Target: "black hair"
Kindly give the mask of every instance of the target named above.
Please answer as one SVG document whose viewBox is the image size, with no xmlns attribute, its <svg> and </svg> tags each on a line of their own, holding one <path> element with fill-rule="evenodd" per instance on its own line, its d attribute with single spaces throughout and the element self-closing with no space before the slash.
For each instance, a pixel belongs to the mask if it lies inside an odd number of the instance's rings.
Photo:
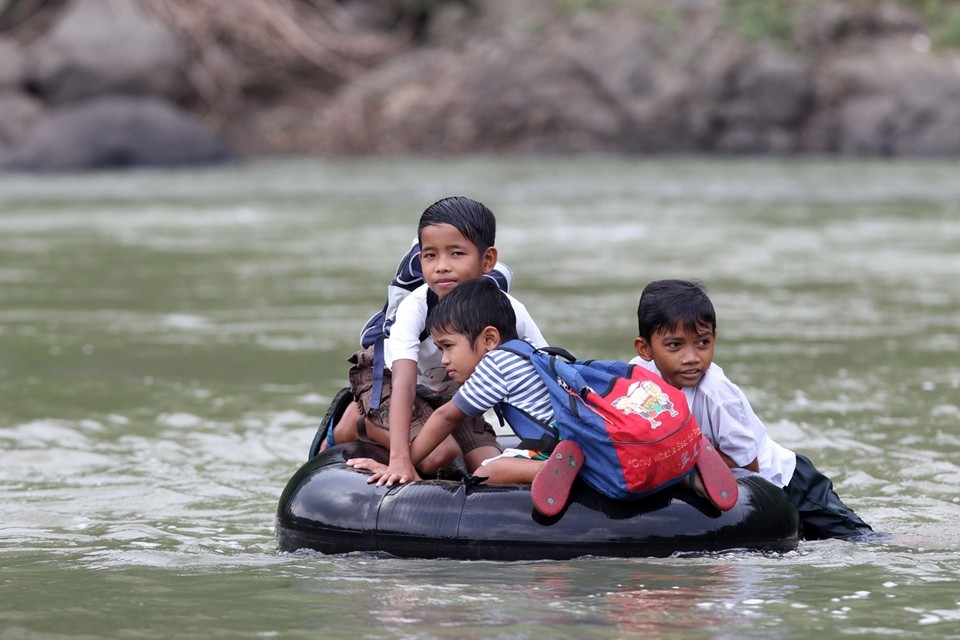
<svg viewBox="0 0 960 640">
<path fill-rule="evenodd" d="M 418 227 L 418 241 L 421 240 L 421 232 L 425 227 L 443 224 L 448 224 L 452 226 L 477 247 L 481 255 L 490 247 L 495 246 L 496 222 L 493 212 L 483 204 L 472 199 L 460 196 L 455 196 L 442 199 L 427 207 L 421 216 Z"/>
<path fill-rule="evenodd" d="M 716 333 L 716 312 L 702 283 L 680 280 L 660 280 L 649 283 L 642 292 L 637 309 L 638 325 L 638 336 L 649 343 L 656 332 L 668 331 L 677 327 L 696 333 L 700 327 L 708 326 Z"/>
<path fill-rule="evenodd" d="M 440 331 L 463 335 L 473 342 L 488 325 L 498 329 L 503 342 L 518 338 L 516 327 L 517 322 L 516 315 L 510 300 L 493 279 L 485 277 L 463 281 L 441 300 L 430 311 L 427 318 L 426 327 L 429 332 Z"/>
</svg>

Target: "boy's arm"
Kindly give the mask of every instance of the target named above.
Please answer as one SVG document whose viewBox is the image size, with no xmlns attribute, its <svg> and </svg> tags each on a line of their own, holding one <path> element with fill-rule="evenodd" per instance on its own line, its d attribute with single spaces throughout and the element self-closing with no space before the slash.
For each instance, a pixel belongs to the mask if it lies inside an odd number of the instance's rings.
<svg viewBox="0 0 960 640">
<path fill-rule="evenodd" d="M 391 371 L 392 377 L 389 419 L 390 454 L 388 468 L 380 478 L 387 486 L 419 479 L 410 456 L 409 434 L 416 391 L 417 363 L 411 360 L 401 359 L 394 361 Z"/>
<path fill-rule="evenodd" d="M 738 465 L 734 460 L 718 449 L 718 452 L 720 456 L 729 468 L 742 468 L 759 474 L 759 467 L 758 458 L 755 457 L 751 462 L 744 465 Z"/>
<path fill-rule="evenodd" d="M 458 423 L 468 416 L 452 401 L 448 401 L 433 412 L 420 432 L 409 445 L 409 459 L 414 466 L 421 462 L 454 431 Z M 404 475 L 397 475 L 392 465 L 388 466 L 367 458 L 356 458 L 347 461 L 347 465 L 357 469 L 371 471 L 372 475 L 368 482 L 376 482 L 378 486 L 385 485 L 389 487 L 396 483 L 406 483 L 399 478 L 408 477 Z M 412 479 L 420 480 L 415 475 Z"/>
<path fill-rule="evenodd" d="M 487 404 L 483 401 L 495 403 L 506 397 L 507 391 L 505 386 L 497 386 L 497 381 L 503 382 L 503 375 L 491 354 L 486 354 L 477 365 L 474 371 L 464 382 L 453 398 L 443 404 L 434 411 L 410 445 L 410 454 L 413 464 L 418 465 L 451 434 L 465 418 L 482 416 L 494 404 Z M 484 383 L 479 383 L 477 379 L 483 379 Z"/>
<path fill-rule="evenodd" d="M 393 358 L 386 363 L 391 369 L 391 392 L 389 412 L 389 464 L 377 482 L 388 486 L 419 479 L 409 456 L 409 439 L 410 427 L 416 395 L 418 372 L 419 335 L 425 322 L 426 310 L 426 285 L 422 285 L 408 296 L 399 304 L 388 342 L 388 349 Z"/>
<path fill-rule="evenodd" d="M 748 401 L 739 388 L 726 378 L 711 382 L 712 389 L 701 389 L 700 400 L 697 407 L 691 406 L 694 415 L 703 430 L 710 433 L 707 437 L 712 440 L 727 464 L 732 468 L 742 468 L 759 473 L 758 449 L 761 441 L 766 434 L 766 428 L 753 411 Z"/>
<path fill-rule="evenodd" d="M 368 482 L 376 482 L 378 486 L 390 486 L 420 479 L 415 470 L 415 466 L 421 462 L 454 431 L 458 423 L 468 416 L 452 401 L 448 401 L 433 412 L 416 438 L 410 443 L 395 438 L 394 434 L 403 431 L 405 439 L 409 437 L 409 420 L 406 421 L 406 429 L 402 428 L 401 422 L 393 423 L 393 417 L 398 397 L 395 385 L 391 401 L 390 448 L 390 464 L 383 465 L 371 459 L 360 458 L 347 461 L 348 466 L 374 472 Z M 395 366 L 402 362 L 412 362 L 400 360 L 395 362 Z M 409 405 L 412 416 L 412 398 Z M 394 452 L 400 452 L 396 457 Z"/>
<path fill-rule="evenodd" d="M 410 446 L 410 457 L 414 465 L 418 464 L 452 433 L 458 424 L 468 416 L 452 401 L 448 401 L 435 410 L 428 419 L 423 428 L 414 439 Z"/>
</svg>

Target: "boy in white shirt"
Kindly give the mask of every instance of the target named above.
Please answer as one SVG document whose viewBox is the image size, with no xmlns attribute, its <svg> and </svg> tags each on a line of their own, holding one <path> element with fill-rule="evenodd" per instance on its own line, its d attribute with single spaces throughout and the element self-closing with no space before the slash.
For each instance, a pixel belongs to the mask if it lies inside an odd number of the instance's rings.
<svg viewBox="0 0 960 640">
<path fill-rule="evenodd" d="M 668 383 L 684 391 L 692 413 L 706 438 L 715 445 L 729 466 L 748 469 L 782 487 L 799 512 L 803 536 L 808 539 L 849 538 L 871 533 L 872 529 L 841 501 L 834 491 L 831 480 L 817 470 L 810 460 L 783 447 L 771 439 L 764 424 L 756 415 L 745 395 L 713 361 L 716 338 L 716 312 L 702 286 L 696 283 L 679 280 L 663 280 L 650 283 L 642 292 L 638 307 L 638 336 L 634 342 L 638 357 L 631 361 L 658 373 Z"/>
<path fill-rule="evenodd" d="M 497 262 L 498 252 L 494 245 L 496 226 L 494 214 L 480 202 L 464 197 L 449 197 L 432 204 L 423 212 L 418 225 L 421 267 L 425 283 L 400 301 L 389 335 L 384 344 L 384 366 L 382 398 L 374 410 L 371 400 L 375 354 L 372 347 L 359 352 L 351 358 L 350 382 L 355 401 L 344 414 L 334 431 L 335 442 L 340 443 L 356 437 L 357 432 L 390 449 L 390 463 L 376 479 L 379 484 L 391 485 L 419 479 L 418 471 L 428 474 L 447 467 L 461 452 L 469 471 L 474 471 L 481 461 L 501 453 L 494 431 L 481 417 L 462 420 L 454 432 L 414 466 L 410 454 L 410 443 L 436 408 L 448 401 L 460 384 L 446 374 L 440 350 L 426 331 L 426 315 L 432 306 L 463 282 L 490 274 Z M 547 345 L 541 332 L 522 304 L 510 297 L 517 317 L 516 332 L 538 346 Z"/>
</svg>

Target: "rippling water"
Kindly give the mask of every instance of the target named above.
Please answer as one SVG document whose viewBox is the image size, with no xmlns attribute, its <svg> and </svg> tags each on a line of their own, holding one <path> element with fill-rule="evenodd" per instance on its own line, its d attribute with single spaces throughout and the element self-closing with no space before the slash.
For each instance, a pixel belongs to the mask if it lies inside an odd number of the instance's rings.
<svg viewBox="0 0 960 640">
<path fill-rule="evenodd" d="M 579 638 L 884 636 L 960 638 L 960 186 L 957 163 L 638 161 L 601 158 L 551 161 L 492 160 L 268 163 L 203 171 L 0 178 L 0 639 L 89 637 Z M 631 357 L 637 295 L 648 280 L 664 277 L 700 278 L 708 285 L 720 319 L 717 361 L 743 386 L 778 442 L 809 455 L 834 480 L 843 499 L 887 538 L 866 543 L 812 542 L 787 555 L 729 554 L 649 560 L 597 559 L 525 563 L 430 561 L 277 552 L 272 523 L 280 490 L 302 460 L 331 395 L 346 381 L 345 359 L 365 318 L 381 305 L 384 287 L 426 204 L 455 193 L 485 201 L 498 214 L 500 256 L 517 271 L 516 291 L 551 341 L 585 357 Z"/>
</svg>

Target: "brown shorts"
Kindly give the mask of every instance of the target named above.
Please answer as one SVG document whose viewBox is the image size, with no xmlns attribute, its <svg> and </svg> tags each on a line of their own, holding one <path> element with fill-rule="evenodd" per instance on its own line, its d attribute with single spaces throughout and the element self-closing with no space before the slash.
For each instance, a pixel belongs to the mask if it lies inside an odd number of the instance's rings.
<svg viewBox="0 0 960 640">
<path fill-rule="evenodd" d="M 352 365 L 349 371 L 349 379 L 351 390 L 358 404 L 361 415 L 365 415 L 368 421 L 374 425 L 385 430 L 389 430 L 389 414 L 392 378 L 389 369 L 385 369 L 384 373 L 380 405 L 376 410 L 368 411 L 373 383 L 373 362 L 374 348 L 370 347 L 355 353 L 348 360 Z M 468 417 L 455 428 L 453 435 L 463 454 L 482 446 L 490 446 L 500 449 L 493 428 L 481 418 Z M 428 399 L 416 394 L 410 426 L 410 436 L 411 440 L 420 432 L 434 409 L 442 404 L 442 400 Z"/>
</svg>

